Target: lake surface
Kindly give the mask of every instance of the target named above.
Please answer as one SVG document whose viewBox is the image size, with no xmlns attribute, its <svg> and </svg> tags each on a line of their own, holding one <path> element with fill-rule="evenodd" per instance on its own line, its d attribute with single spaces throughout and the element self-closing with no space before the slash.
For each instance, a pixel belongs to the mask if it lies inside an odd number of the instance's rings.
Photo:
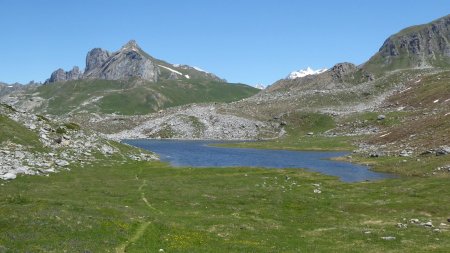
<svg viewBox="0 0 450 253">
<path fill-rule="evenodd" d="M 239 148 L 229 148 L 209 146 L 211 144 L 224 142 L 217 141 L 167 140 L 140 139 L 138 140 L 125 140 L 122 142 L 151 151 L 158 154 L 163 161 L 169 162 L 172 166 L 179 167 L 242 167 L 287 168 L 304 168 L 316 172 L 339 177 L 342 181 L 351 182 L 388 178 L 393 176 L 389 174 L 373 172 L 366 166 L 359 165 L 346 162 L 329 160 L 329 158 L 341 156 L 348 154 L 347 152 L 334 152 L 300 151 L 270 150 Z"/>
</svg>

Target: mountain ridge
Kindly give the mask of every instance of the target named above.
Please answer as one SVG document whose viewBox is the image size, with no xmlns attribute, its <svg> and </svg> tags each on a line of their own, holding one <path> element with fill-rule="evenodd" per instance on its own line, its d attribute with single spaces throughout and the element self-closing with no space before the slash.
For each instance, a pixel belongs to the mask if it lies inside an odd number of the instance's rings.
<svg viewBox="0 0 450 253">
<path fill-rule="evenodd" d="M 51 74 L 50 78 L 46 80 L 45 84 L 77 80 L 93 79 L 110 80 L 127 80 L 135 78 L 152 82 L 157 82 L 162 80 L 195 79 L 210 79 L 216 81 L 226 82 L 226 80 L 220 78 L 213 74 L 200 69 L 197 67 L 192 67 L 187 65 L 175 64 L 171 64 L 159 59 L 153 57 L 140 48 L 135 40 L 130 40 L 117 51 L 113 52 L 100 48 L 94 48 L 89 51 L 86 56 L 86 66 L 83 73 L 78 66 L 74 66 L 72 70 L 66 71 L 60 68 L 55 71 Z"/>
<path fill-rule="evenodd" d="M 271 85 L 268 91 L 274 91 L 284 89 L 306 89 L 314 87 L 332 89 L 336 87 L 350 87 L 357 83 L 371 81 L 384 75 L 389 72 L 403 69 L 428 68 L 446 68 L 450 66 L 450 14 L 425 24 L 408 27 L 388 37 L 378 51 L 364 63 L 358 66 L 347 62 L 339 63 L 328 70 L 314 75 L 308 75 L 292 79 L 288 77 L 277 81 Z"/>
</svg>

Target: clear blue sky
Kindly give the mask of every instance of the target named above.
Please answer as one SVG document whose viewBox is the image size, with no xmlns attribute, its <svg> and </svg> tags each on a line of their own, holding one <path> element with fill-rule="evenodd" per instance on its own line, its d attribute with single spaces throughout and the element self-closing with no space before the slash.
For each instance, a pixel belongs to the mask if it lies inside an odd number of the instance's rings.
<svg viewBox="0 0 450 253">
<path fill-rule="evenodd" d="M 335 63 L 346 61 L 361 64 L 377 51 L 387 37 L 408 26 L 426 23 L 450 13 L 450 2 L 446 0 L 380 0 L 374 1 L 352 0 L 324 0 L 320 1 L 282 0 L 237 0 L 233 1 L 191 0 L 182 1 L 160 0 L 156 1 L 110 0 L 73 1 L 41 0 L 0 0 L 0 81 L 26 83 L 31 80 L 43 81 L 57 68 L 69 69 L 78 64 L 82 70 L 85 66 L 85 55 L 90 48 L 99 47 L 112 51 L 117 50 L 130 39 L 135 39 L 142 48 L 151 55 L 169 62 L 187 64 L 200 67 L 233 82 L 252 84 L 262 83 L 266 85 L 286 76 L 289 72 L 310 66 L 314 68 L 332 67 Z"/>
</svg>

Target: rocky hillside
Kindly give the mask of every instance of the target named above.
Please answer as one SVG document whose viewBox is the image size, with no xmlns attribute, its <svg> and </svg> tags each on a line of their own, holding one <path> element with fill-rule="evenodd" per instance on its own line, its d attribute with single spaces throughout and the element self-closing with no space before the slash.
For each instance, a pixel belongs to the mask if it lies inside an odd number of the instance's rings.
<svg viewBox="0 0 450 253">
<path fill-rule="evenodd" d="M 446 67 L 450 66 L 450 14 L 430 23 L 407 28 L 389 37 L 384 43 L 380 49 L 368 62 L 364 64 L 363 68 L 371 72 L 378 74 L 384 71 L 399 69 L 412 68 Z"/>
<path fill-rule="evenodd" d="M 407 28 L 389 37 L 380 48 L 380 50 L 365 63 L 360 66 L 357 66 L 351 63 L 339 63 L 327 71 L 313 75 L 305 75 L 289 77 L 278 81 L 270 86 L 269 90 L 274 91 L 282 89 L 332 89 L 346 87 L 350 87 L 357 84 L 373 80 L 386 75 L 391 71 L 404 69 L 427 68 L 448 68 L 450 65 L 450 15 L 447 15 L 428 24 L 420 25 Z"/>
<path fill-rule="evenodd" d="M 69 71 L 59 69 L 53 73 L 44 85 L 25 85 L 17 92 L 12 89 L 0 88 L 0 101 L 24 110 L 42 114 L 64 115 L 68 114 L 87 113 L 134 115 L 140 115 L 155 112 L 166 108 L 193 103 L 214 102 L 232 102 L 256 94 L 259 90 L 253 87 L 242 84 L 231 84 L 213 74 L 196 67 L 186 65 L 172 64 L 153 58 L 142 50 L 134 41 L 130 41 L 118 51 L 111 53 L 103 49 L 97 48 L 90 50 L 86 58 L 86 67 L 83 73 L 77 66 Z"/>
<path fill-rule="evenodd" d="M 69 170 L 70 164 L 76 164 L 82 166 L 87 165 L 114 155 L 119 155 L 125 160 L 129 159 L 134 160 L 151 160 L 158 159 L 154 155 L 137 150 L 112 141 L 106 140 L 97 133 L 83 129 L 79 125 L 69 122 L 61 122 L 53 120 L 43 116 L 19 111 L 12 107 L 4 104 L 0 104 L 0 179 L 6 180 L 15 179 L 18 174 L 39 175 L 46 175 L 60 171 Z"/>
<path fill-rule="evenodd" d="M 115 52 L 110 52 L 100 48 L 95 48 L 89 51 L 86 57 L 86 67 L 83 73 L 76 65 L 72 70 L 68 71 L 61 69 L 54 71 L 46 82 L 47 83 L 63 82 L 67 81 L 85 79 L 120 80 L 127 80 L 134 78 L 151 82 L 156 82 L 165 80 L 204 79 L 221 82 L 226 82 L 213 74 L 202 70 L 196 67 L 191 67 L 186 65 L 172 64 L 154 58 L 142 50 L 133 39 L 127 43 L 119 50 Z"/>
</svg>

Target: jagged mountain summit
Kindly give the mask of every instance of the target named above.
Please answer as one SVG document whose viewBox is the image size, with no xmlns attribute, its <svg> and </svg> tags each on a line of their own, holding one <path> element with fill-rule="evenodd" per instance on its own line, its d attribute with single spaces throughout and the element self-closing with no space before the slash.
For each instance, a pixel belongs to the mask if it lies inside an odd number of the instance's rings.
<svg viewBox="0 0 450 253">
<path fill-rule="evenodd" d="M 304 77 L 310 75 L 314 75 L 322 73 L 328 70 L 326 69 L 320 69 L 314 70 L 310 67 L 305 68 L 307 69 L 303 69 L 296 71 L 291 72 L 287 77 L 287 79 L 294 79 Z"/>
<path fill-rule="evenodd" d="M 239 100 L 256 94 L 260 90 L 244 84 L 232 84 L 214 74 L 193 66 L 178 64 L 171 64 L 153 57 L 143 51 L 136 42 L 131 40 L 114 53 L 100 48 L 94 48 L 87 53 L 86 60 L 86 67 L 83 71 L 76 67 L 69 71 L 61 69 L 56 70 L 46 82 L 46 85 L 26 85 L 24 89 L 18 92 L 0 87 L 0 100 L 24 110 L 29 110 L 41 114 L 51 114 L 58 115 L 98 113 L 103 114 L 138 115 L 161 111 L 170 107 L 185 105 L 193 103 L 218 102 L 230 102 Z"/>
<path fill-rule="evenodd" d="M 59 69 L 53 72 L 46 83 L 51 83 L 75 80 L 93 79 L 112 80 L 127 80 L 131 78 L 135 78 L 151 82 L 157 82 L 160 80 L 195 79 L 208 79 L 216 81 L 226 81 L 213 74 L 196 67 L 191 67 L 187 65 L 171 64 L 154 58 L 141 49 L 136 41 L 132 40 L 127 43 L 119 50 L 115 52 L 110 52 L 100 48 L 94 48 L 87 53 L 86 60 L 86 67 L 83 73 L 76 65 L 72 70 L 66 71 Z"/>
</svg>

